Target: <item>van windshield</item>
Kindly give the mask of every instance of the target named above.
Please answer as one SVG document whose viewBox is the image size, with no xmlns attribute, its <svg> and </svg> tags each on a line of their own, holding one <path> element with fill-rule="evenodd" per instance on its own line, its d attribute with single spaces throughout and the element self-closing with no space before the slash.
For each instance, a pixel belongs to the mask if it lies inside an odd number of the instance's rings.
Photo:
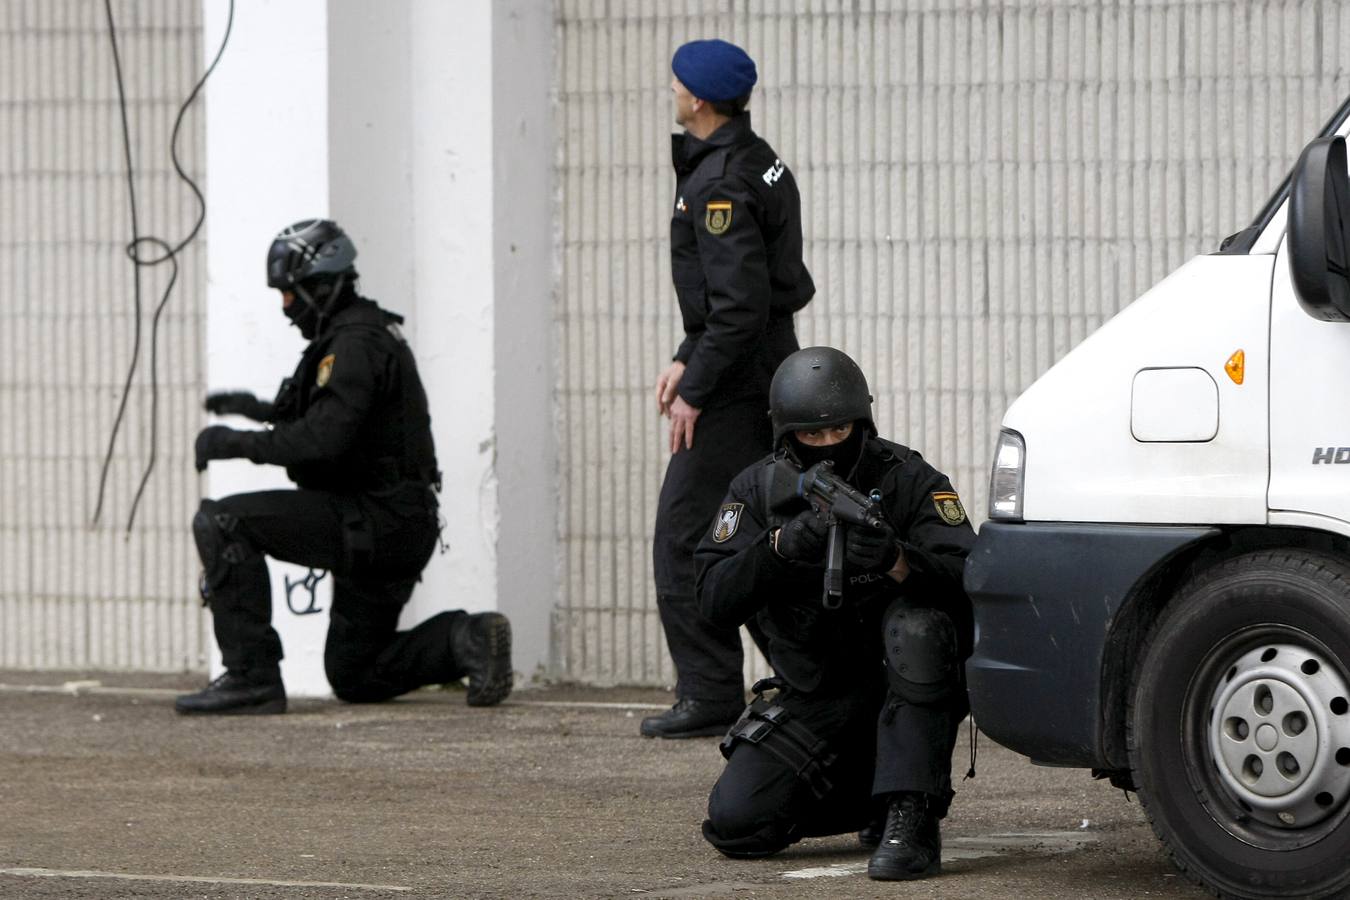
<svg viewBox="0 0 1350 900">
<path fill-rule="evenodd" d="M 1292 165 L 1277 189 L 1263 206 L 1252 224 L 1240 231 L 1224 239 L 1217 252 L 1223 255 L 1239 255 L 1249 253 L 1259 236 L 1270 222 L 1287 196 L 1292 176 Z M 1334 135 L 1350 115 L 1350 98 L 1347 98 L 1315 137 L 1324 137 Z"/>
</svg>

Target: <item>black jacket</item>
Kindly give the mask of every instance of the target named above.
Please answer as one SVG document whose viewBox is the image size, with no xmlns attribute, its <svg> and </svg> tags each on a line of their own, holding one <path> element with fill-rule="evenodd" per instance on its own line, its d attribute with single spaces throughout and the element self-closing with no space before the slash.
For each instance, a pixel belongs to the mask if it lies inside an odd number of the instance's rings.
<svg viewBox="0 0 1350 900">
<path fill-rule="evenodd" d="M 822 608 L 823 566 L 784 561 L 768 544 L 769 532 L 805 508 L 805 502 L 771 511 L 766 475 L 774 461 L 772 455 L 742 471 L 731 483 L 722 510 L 741 503 L 735 530 L 718 542 L 715 522 L 696 550 L 698 600 L 702 613 L 714 623 L 735 627 L 754 618 L 767 640 L 769 661 L 777 674 L 798 690 L 815 690 L 823 681 L 880 675 L 880 618 L 890 600 L 900 594 L 948 613 L 956 624 L 961 655 L 969 655 L 973 632 L 971 604 L 962 586 L 964 561 L 976 538 L 947 477 L 927 463 L 917 451 L 875 437 L 867 440 L 847 481 L 865 494 L 879 489 L 884 516 L 896 533 L 912 573 L 901 584 L 884 575 L 845 571 L 844 603 L 837 611 Z"/>
<path fill-rule="evenodd" d="M 777 364 L 797 348 L 791 316 L 813 298 L 815 286 L 803 262 L 800 198 L 794 177 L 769 145 L 752 131 L 748 112 L 730 120 L 703 141 L 686 133 L 672 135 L 672 157 L 677 178 L 676 199 L 671 224 L 672 274 L 686 334 L 674 357 L 687 365 L 677 392 L 697 409 L 766 394 Z"/>
<path fill-rule="evenodd" d="M 307 347 L 293 376 L 284 381 L 273 404 L 271 430 L 244 432 L 244 456 L 255 462 L 286 466 L 289 477 L 300 487 L 348 494 L 382 490 L 404 483 L 436 484 L 439 479 L 426 397 L 411 350 L 398 329 L 402 318 L 363 298 L 356 298 L 336 313 Z"/>
</svg>

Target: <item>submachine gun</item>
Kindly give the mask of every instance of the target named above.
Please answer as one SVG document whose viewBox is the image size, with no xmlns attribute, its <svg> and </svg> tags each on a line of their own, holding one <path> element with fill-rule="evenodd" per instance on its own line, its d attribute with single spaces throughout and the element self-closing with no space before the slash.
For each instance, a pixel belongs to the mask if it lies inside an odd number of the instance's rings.
<svg viewBox="0 0 1350 900">
<path fill-rule="evenodd" d="M 807 500 L 825 521 L 828 529 L 826 560 L 822 605 L 827 609 L 838 609 L 842 603 L 844 582 L 843 570 L 845 546 L 843 529 L 845 525 L 865 527 L 880 530 L 887 526 L 880 510 L 881 493 L 874 489 L 869 496 L 854 488 L 834 472 L 833 461 L 828 460 L 817 463 L 804 471 L 788 458 L 782 457 L 774 465 L 770 504 L 777 507 L 781 502 L 795 497 Z"/>
</svg>

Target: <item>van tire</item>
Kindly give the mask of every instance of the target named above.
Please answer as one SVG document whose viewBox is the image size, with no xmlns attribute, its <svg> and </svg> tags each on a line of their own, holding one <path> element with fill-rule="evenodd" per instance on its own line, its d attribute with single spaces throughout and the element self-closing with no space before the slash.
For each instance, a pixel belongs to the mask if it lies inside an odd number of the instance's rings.
<svg viewBox="0 0 1350 900">
<path fill-rule="evenodd" d="M 1127 747 L 1140 798 L 1151 824 L 1172 859 L 1193 881 L 1224 898 L 1328 898 L 1350 893 L 1350 711 L 1350 561 L 1319 553 L 1284 550 L 1252 553 L 1226 560 L 1197 575 L 1178 591 L 1149 632 L 1132 679 L 1127 718 Z"/>
</svg>

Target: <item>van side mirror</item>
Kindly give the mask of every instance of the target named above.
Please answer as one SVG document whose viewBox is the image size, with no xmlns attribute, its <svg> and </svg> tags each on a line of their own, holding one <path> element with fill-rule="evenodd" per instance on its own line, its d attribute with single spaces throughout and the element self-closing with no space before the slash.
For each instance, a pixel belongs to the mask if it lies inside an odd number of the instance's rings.
<svg viewBox="0 0 1350 900">
<path fill-rule="evenodd" d="M 1294 291 L 1303 309 L 1316 319 L 1327 321 L 1350 321 L 1350 174 L 1347 170 L 1346 139 L 1335 136 L 1315 139 L 1305 148 L 1294 169 L 1290 191 L 1287 231 L 1290 270 Z"/>
</svg>

